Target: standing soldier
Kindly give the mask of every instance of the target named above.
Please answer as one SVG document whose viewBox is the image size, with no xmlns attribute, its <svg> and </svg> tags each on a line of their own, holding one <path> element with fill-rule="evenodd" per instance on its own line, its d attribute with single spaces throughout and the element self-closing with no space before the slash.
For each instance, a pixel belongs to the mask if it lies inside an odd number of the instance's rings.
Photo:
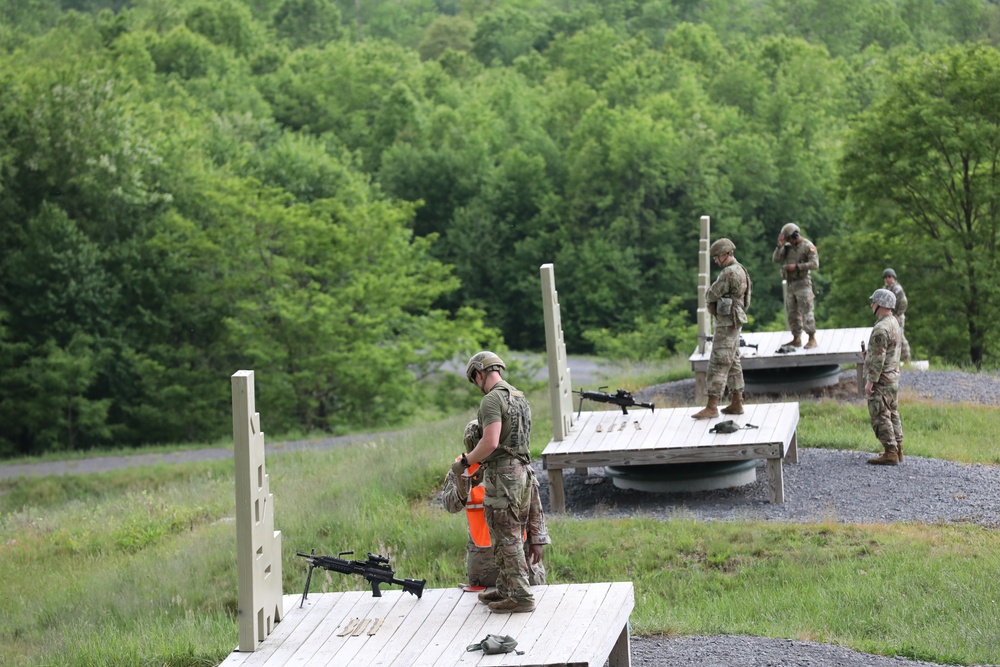
<svg viewBox="0 0 1000 667">
<path fill-rule="evenodd" d="M 898 408 L 899 367 L 901 331 L 898 323 L 891 313 L 896 305 L 894 293 L 886 289 L 878 289 L 870 297 L 872 311 L 877 319 L 871 334 L 867 350 L 863 350 L 866 383 L 865 387 L 872 428 L 884 449 L 884 453 L 867 461 L 871 464 L 884 465 L 896 465 L 903 460 L 903 433 Z"/>
<path fill-rule="evenodd" d="M 752 284 L 748 272 L 734 257 L 735 246 L 731 240 L 722 237 L 711 245 L 710 254 L 714 262 L 723 269 L 706 294 L 706 305 L 715 322 L 708 373 L 708 403 L 704 409 L 691 416 L 696 419 L 711 419 L 719 416 L 718 405 L 727 384 L 731 393 L 731 403 L 721 413 L 733 415 L 743 414 L 743 394 L 745 385 L 740 358 L 739 342 L 742 325 L 747 322 L 746 314 L 751 300 Z"/>
<path fill-rule="evenodd" d="M 908 300 L 902 287 L 897 281 L 896 273 L 892 268 L 888 268 L 883 271 L 883 276 L 885 288 L 892 292 L 896 299 L 896 305 L 893 310 L 893 314 L 900 326 L 902 344 L 901 355 L 901 363 L 908 363 L 910 358 L 910 351 L 908 342 L 905 336 L 905 315 L 908 305 Z"/>
<path fill-rule="evenodd" d="M 449 513 L 457 513 L 464 510 L 467 518 L 469 539 L 466 546 L 466 563 L 468 590 L 475 590 L 496 585 L 498 571 L 485 518 L 484 506 L 485 490 L 482 484 L 482 472 L 479 464 L 471 464 L 465 474 L 457 474 L 449 469 L 442 494 L 442 504 Z M 551 544 L 537 486 L 531 485 L 532 492 L 527 533 L 524 542 L 529 568 L 529 583 L 534 586 L 546 584 L 546 575 L 542 559 L 542 545 Z M 477 420 L 472 420 L 467 424 L 464 434 L 465 452 L 470 453 L 483 436 Z"/>
<path fill-rule="evenodd" d="M 808 349 L 816 347 L 817 343 L 815 338 L 814 295 L 810 272 L 818 269 L 819 265 L 818 253 L 814 244 L 801 236 L 799 227 L 792 223 L 785 224 L 777 238 L 777 246 L 772 255 L 773 262 L 781 265 L 781 276 L 786 282 L 785 305 L 787 321 L 793 339 L 784 345 L 797 347 L 802 346 L 801 334 L 804 330 L 809 337 L 804 347 Z"/>
<path fill-rule="evenodd" d="M 538 484 L 530 464 L 531 409 L 525 395 L 502 379 L 500 371 L 505 370 L 505 365 L 497 355 L 487 350 L 474 354 L 467 365 L 466 376 L 483 394 L 478 413 L 478 421 L 482 429 L 482 437 L 470 453 L 462 455 L 452 466 L 452 472 L 461 476 L 472 464 L 481 463 L 484 471 L 484 514 L 498 570 L 497 586 L 495 590 L 480 593 L 479 597 L 493 612 L 531 612 L 535 607 L 535 600 L 528 581 L 529 569 L 522 542 L 528 528 L 532 488 Z"/>
</svg>

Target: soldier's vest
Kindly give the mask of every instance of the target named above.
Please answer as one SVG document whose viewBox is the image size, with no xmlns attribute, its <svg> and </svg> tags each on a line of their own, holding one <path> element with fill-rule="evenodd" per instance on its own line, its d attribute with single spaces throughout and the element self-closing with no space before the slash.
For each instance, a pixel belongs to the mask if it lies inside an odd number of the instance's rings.
<svg viewBox="0 0 1000 667">
<path fill-rule="evenodd" d="M 506 459 L 516 459 L 522 463 L 530 464 L 530 444 L 531 416 L 530 405 L 522 392 L 501 381 L 494 386 L 490 391 L 500 391 L 505 398 L 503 411 L 508 418 L 510 430 L 506 438 L 501 432 L 501 440 L 496 451 L 491 454 L 483 463 L 490 464 L 499 464 Z"/>
</svg>

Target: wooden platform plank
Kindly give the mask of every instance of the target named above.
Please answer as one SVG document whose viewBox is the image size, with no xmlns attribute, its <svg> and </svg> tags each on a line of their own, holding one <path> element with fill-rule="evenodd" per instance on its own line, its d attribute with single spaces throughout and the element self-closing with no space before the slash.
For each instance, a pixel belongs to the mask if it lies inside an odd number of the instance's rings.
<svg viewBox="0 0 1000 667">
<path fill-rule="evenodd" d="M 871 326 L 858 328 L 828 329 L 818 330 L 816 334 L 817 347 L 808 350 L 801 346 L 790 353 L 777 353 L 778 349 L 791 338 L 791 332 L 743 332 L 743 338 L 747 343 L 759 345 L 757 350 L 745 347 L 741 348 L 741 364 L 745 370 L 836 364 L 857 364 L 863 362 L 860 352 L 860 341 L 867 341 L 872 330 Z M 688 359 L 696 373 L 707 373 L 712 344 L 708 344 L 702 353 L 695 351 Z"/>
<path fill-rule="evenodd" d="M 453 589 L 432 589 L 436 591 L 443 590 L 442 594 L 436 599 L 433 607 L 422 614 L 410 614 L 406 619 L 407 632 L 400 635 L 408 640 L 405 645 L 396 649 L 395 657 L 391 661 L 383 663 L 395 667 L 409 667 L 414 662 L 429 643 L 438 626 L 446 619 L 463 594 L 460 588 Z"/>
<path fill-rule="evenodd" d="M 605 584 L 594 584 L 588 587 L 585 595 L 572 611 L 572 615 L 568 621 L 560 623 L 556 631 L 545 636 L 544 643 L 547 652 L 536 656 L 542 664 L 566 664 L 570 662 L 570 658 L 578 649 L 581 643 L 586 637 L 589 630 L 593 629 L 591 624 L 598 615 L 598 610 L 602 610 L 601 617 L 606 613 L 604 605 L 611 587 L 610 582 Z"/>
<path fill-rule="evenodd" d="M 487 634 L 508 635 L 518 641 L 517 650 L 523 651 L 524 629 L 529 622 L 533 624 L 541 622 L 547 625 L 548 620 L 558 607 L 570 585 L 532 586 L 532 591 L 536 599 L 536 609 L 530 614 L 498 614 L 488 611 L 485 605 L 481 606 L 488 617 L 486 622 L 479 632 L 471 634 L 472 638 L 462 647 L 463 654 L 455 664 L 464 666 L 497 664 L 504 659 L 502 655 L 486 656 L 480 651 L 469 652 L 463 651 L 466 647 L 485 638 Z"/>
<path fill-rule="evenodd" d="M 500 665 L 522 664 L 527 661 L 533 664 L 564 664 L 564 660 L 547 663 L 544 658 L 550 646 L 557 642 L 559 637 L 590 590 L 595 587 L 603 587 L 605 584 L 589 584 L 585 586 L 568 586 L 555 609 L 545 615 L 545 621 L 527 626 L 515 638 L 518 642 L 518 650 L 524 651 L 526 655 L 506 654 L 489 664 Z M 537 609 L 533 614 L 538 614 Z"/>
<path fill-rule="evenodd" d="M 611 637 L 605 632 L 601 632 L 601 627 L 627 627 L 629 617 L 634 606 L 634 587 L 622 582 L 613 582 L 610 587 L 603 603 L 601 614 L 591 618 L 590 624 L 567 661 L 570 664 L 584 664 L 602 667 L 599 662 L 609 656 L 619 637 Z"/>
</svg>

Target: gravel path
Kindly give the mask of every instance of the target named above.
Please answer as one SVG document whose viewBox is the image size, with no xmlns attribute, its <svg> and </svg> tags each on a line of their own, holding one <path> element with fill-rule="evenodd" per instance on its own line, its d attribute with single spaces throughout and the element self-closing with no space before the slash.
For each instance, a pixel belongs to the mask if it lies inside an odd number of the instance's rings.
<svg viewBox="0 0 1000 667">
<path fill-rule="evenodd" d="M 601 468 L 591 468 L 588 477 L 564 470 L 567 513 L 578 516 L 630 516 L 640 514 L 659 518 L 684 517 L 706 520 L 755 520 L 806 522 L 834 520 L 845 523 L 936 522 L 974 523 L 994 529 L 1000 528 L 1000 466 L 962 464 L 910 456 L 897 468 L 866 465 L 870 453 L 799 448 L 799 463 L 783 465 L 786 501 L 782 506 L 769 504 L 765 467 L 758 466 L 756 483 L 735 489 L 693 493 L 653 494 L 616 488 Z M 834 645 L 773 638 L 720 635 L 671 638 L 656 636 L 631 638 L 631 654 L 633 666 L 754 667 L 791 666 L 829 667 L 899 667 L 937 664 L 867 654 Z M 903 371 L 900 391 L 907 396 L 940 401 L 1000 405 L 1000 377 L 947 371 Z M 637 400 L 655 401 L 658 406 L 696 405 L 694 380 L 685 380 L 636 391 Z M 839 385 L 797 396 L 793 399 L 828 398 L 862 404 L 856 390 L 854 371 L 844 373 Z M 535 467 L 542 484 L 543 505 L 548 500 L 548 479 L 539 462 Z M 775 397 L 747 396 L 747 400 L 774 400 Z"/>
</svg>

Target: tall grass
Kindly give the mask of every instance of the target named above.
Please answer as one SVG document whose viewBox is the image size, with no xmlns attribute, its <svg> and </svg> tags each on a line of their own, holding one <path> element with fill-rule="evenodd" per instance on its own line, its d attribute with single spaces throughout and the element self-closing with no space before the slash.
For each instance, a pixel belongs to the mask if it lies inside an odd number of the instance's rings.
<svg viewBox="0 0 1000 667">
<path fill-rule="evenodd" d="M 642 634 L 736 633 L 824 641 L 878 653 L 959 664 L 1000 663 L 1000 533 L 975 526 L 793 524 L 634 519 L 580 521 L 571 515 L 548 517 L 554 543 L 546 553 L 551 583 L 631 580 L 637 589 L 632 631 Z M 9 481 L 0 486 L 0 665 L 205 665 L 218 663 L 237 645 L 234 501 L 231 462 L 204 462 L 91 475 Z M 426 578 L 431 587 L 456 586 L 464 577 L 465 519 L 443 512 L 435 496 L 451 459 L 458 453 L 466 414 L 345 447 L 269 454 L 267 465 L 283 547 L 283 586 L 286 593 L 301 591 L 306 571 L 296 550 L 378 552 L 390 557 L 398 576 Z M 980 408 L 913 404 L 904 413 L 911 453 L 929 455 L 947 447 L 946 459 L 994 462 L 991 430 L 981 429 Z M 805 446 L 871 447 L 867 419 L 857 408 L 804 403 L 799 441 Z M 550 416 L 545 395 L 534 396 L 536 456 L 550 437 Z M 362 579 L 325 573 L 314 577 L 313 591 L 363 590 Z"/>
</svg>

